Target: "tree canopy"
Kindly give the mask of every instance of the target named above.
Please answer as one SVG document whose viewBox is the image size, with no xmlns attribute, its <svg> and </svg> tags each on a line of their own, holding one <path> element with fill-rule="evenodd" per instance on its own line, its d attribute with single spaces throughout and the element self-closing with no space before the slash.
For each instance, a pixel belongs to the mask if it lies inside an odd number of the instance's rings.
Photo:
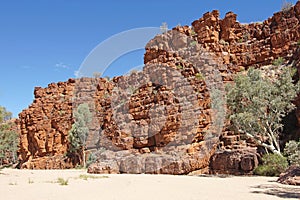
<svg viewBox="0 0 300 200">
<path fill-rule="evenodd" d="M 234 80 L 234 85 L 227 85 L 227 104 L 229 111 L 229 118 L 235 130 L 246 135 L 246 136 L 251 138 L 259 145 L 264 147 L 271 152 L 281 154 L 279 143 L 279 134 L 283 128 L 282 119 L 291 111 L 296 107 L 292 102 L 295 98 L 300 90 L 299 83 L 295 84 L 292 78 L 295 72 L 291 67 L 285 67 L 277 79 L 272 79 L 267 77 L 263 77 L 261 71 L 256 69 L 250 68 L 246 75 L 237 75 Z"/>
<path fill-rule="evenodd" d="M 17 158 L 18 137 L 18 134 L 14 131 L 12 129 L 12 122 L 7 122 L 7 120 L 11 119 L 12 113 L 7 111 L 5 107 L 0 106 L 0 166 L 4 164 L 11 164 L 16 162 Z"/>
<path fill-rule="evenodd" d="M 2 123 L 10 119 L 11 119 L 12 115 L 12 113 L 8 111 L 7 111 L 5 107 L 0 106 L 0 123 Z"/>
<path fill-rule="evenodd" d="M 69 133 L 69 138 L 70 146 L 69 151 L 72 153 L 78 154 L 82 154 L 82 160 L 84 167 L 85 165 L 85 155 L 86 143 L 89 132 L 89 123 L 90 123 L 92 119 L 92 115 L 89 109 L 89 108 L 88 104 L 80 104 L 77 109 L 73 114 L 75 119 L 75 121 Z"/>
</svg>

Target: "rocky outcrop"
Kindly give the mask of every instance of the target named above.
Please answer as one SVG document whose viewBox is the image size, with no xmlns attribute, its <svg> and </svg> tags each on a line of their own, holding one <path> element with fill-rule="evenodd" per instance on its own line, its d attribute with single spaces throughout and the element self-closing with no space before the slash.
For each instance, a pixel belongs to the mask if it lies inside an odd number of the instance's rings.
<svg viewBox="0 0 300 200">
<path fill-rule="evenodd" d="M 282 173 L 277 181 L 280 183 L 284 184 L 293 185 L 298 185 L 299 187 L 300 183 L 300 167 L 298 166 L 292 166 L 288 168 L 286 172 Z"/>
<path fill-rule="evenodd" d="M 219 11 L 214 11 L 206 14 L 201 18 L 192 23 L 194 31 L 197 35 L 198 42 L 211 51 L 215 52 L 223 58 L 224 63 L 233 67 L 233 69 L 246 68 L 250 66 L 259 66 L 271 64 L 273 60 L 279 57 L 284 57 L 287 61 L 291 58 L 298 46 L 298 40 L 300 39 L 299 24 L 300 1 L 297 4 L 287 12 L 279 12 L 274 14 L 274 16 L 265 21 L 260 23 L 244 24 L 237 22 L 237 15 L 231 12 L 227 13 L 224 19 L 219 19 Z"/>
<path fill-rule="evenodd" d="M 210 167 L 210 173 L 215 174 L 222 174 L 243 175 L 248 175 L 252 174 L 253 170 L 258 166 L 259 162 L 258 158 L 259 156 L 256 151 L 256 148 L 241 148 L 243 149 L 230 150 L 226 150 L 217 152 L 211 157 L 210 164 L 209 169 Z"/>
<path fill-rule="evenodd" d="M 189 26 L 177 27 L 166 33 L 157 36 L 147 44 L 144 59 L 145 66 L 142 72 L 134 72 L 127 76 L 115 77 L 110 81 L 100 78 L 83 78 L 55 84 L 51 84 L 46 88 L 35 88 L 35 99 L 31 106 L 19 115 L 20 119 L 21 135 L 19 154 L 21 168 L 46 169 L 71 168 L 78 164 L 78 158 L 66 156 L 68 148 L 68 134 L 73 122 L 73 112 L 79 104 L 88 103 L 93 116 L 90 128 L 87 147 L 90 152 L 96 151 L 97 159 L 88 169 L 90 173 L 151 173 L 184 174 L 211 166 L 211 173 L 250 174 L 252 170 L 257 164 L 257 156 L 250 141 L 243 141 L 239 136 L 229 131 L 227 126 L 223 127 L 225 109 L 222 105 L 224 84 L 233 80 L 233 75 L 252 66 L 258 67 L 271 64 L 275 58 L 283 57 L 286 63 L 297 59 L 300 36 L 300 1 L 288 11 L 275 13 L 273 17 L 261 23 L 243 24 L 237 22 L 237 15 L 231 12 L 227 13 L 224 19 L 220 19 L 218 11 L 208 12 Z M 216 150 L 219 144 L 219 151 L 212 157 Z M 297 109 L 296 116 L 300 115 Z M 298 61 L 293 65 L 298 66 Z"/>
<path fill-rule="evenodd" d="M 67 82 L 61 82 L 56 84 L 52 83 L 45 89 L 38 87 L 34 90 L 35 99 L 31 106 L 19 114 L 19 121 L 21 132 L 19 149 L 18 153 L 22 168 L 32 168 L 36 169 L 45 168 L 46 164 L 40 165 L 40 159 L 45 161 L 45 157 L 58 156 L 64 155 L 66 153 L 68 146 L 67 136 L 72 124 L 72 102 L 73 90 L 75 83 L 75 79 L 71 79 Z M 53 162 L 49 160 L 48 162 Z"/>
</svg>

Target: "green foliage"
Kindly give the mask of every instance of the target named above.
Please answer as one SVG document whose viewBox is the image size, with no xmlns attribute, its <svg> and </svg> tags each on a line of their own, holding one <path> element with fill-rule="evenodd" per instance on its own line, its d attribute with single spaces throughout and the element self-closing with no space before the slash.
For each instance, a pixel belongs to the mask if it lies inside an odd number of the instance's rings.
<svg viewBox="0 0 300 200">
<path fill-rule="evenodd" d="M 59 178 L 57 179 L 57 183 L 59 183 L 59 185 L 64 186 L 68 185 L 68 180 L 67 179 Z"/>
<path fill-rule="evenodd" d="M 95 162 L 96 162 L 97 158 L 95 154 L 94 153 L 90 153 L 87 160 L 87 167 L 88 167 Z"/>
<path fill-rule="evenodd" d="M 284 61 L 285 60 L 281 57 L 278 57 L 278 58 L 274 60 L 272 64 L 275 66 L 279 66 L 283 65 Z"/>
<path fill-rule="evenodd" d="M 265 176 L 278 176 L 288 168 L 288 163 L 286 158 L 280 155 L 276 154 L 267 154 L 262 157 L 263 164 L 257 167 L 254 171 L 254 172 L 256 175 Z"/>
<path fill-rule="evenodd" d="M 241 38 L 239 40 L 238 38 L 238 43 L 243 43 L 245 41 L 243 40 L 245 39 Z"/>
<path fill-rule="evenodd" d="M 92 175 L 82 174 L 79 176 L 79 179 L 85 180 L 92 179 L 97 179 L 110 178 L 107 176 L 96 176 Z"/>
<path fill-rule="evenodd" d="M 11 119 L 12 113 L 7 111 L 6 108 L 0 106 L 0 166 L 3 165 L 4 161 L 11 164 L 16 162 L 17 158 L 17 154 L 18 138 L 19 140 L 18 135 L 15 131 L 11 130 L 12 123 L 6 121 L 10 119 Z"/>
<path fill-rule="evenodd" d="M 227 105 L 229 109 L 229 117 L 235 130 L 254 140 L 257 144 L 262 146 L 274 153 L 280 153 L 280 148 L 278 142 L 278 136 L 283 126 L 282 123 L 282 119 L 291 111 L 296 107 L 291 102 L 297 95 L 300 90 L 299 84 L 294 84 L 292 78 L 295 72 L 295 71 L 288 67 L 283 70 L 281 75 L 275 81 L 268 78 L 263 78 L 260 71 L 252 68 L 251 67 L 246 75 L 239 75 L 235 77 L 233 85 L 227 85 Z"/>
<path fill-rule="evenodd" d="M 190 46 L 196 46 L 197 45 L 197 41 L 192 41 L 190 44 Z"/>
<path fill-rule="evenodd" d="M 80 104 L 74 114 L 75 121 L 70 131 L 69 132 L 69 141 L 70 145 L 69 150 L 70 153 L 80 154 L 84 154 L 82 159 L 84 166 L 85 164 L 85 148 L 86 142 L 89 132 L 89 123 L 90 123 L 92 119 L 92 115 L 89 109 L 89 108 L 88 104 Z"/>
<path fill-rule="evenodd" d="M 196 36 L 198 34 L 194 31 L 196 30 L 192 30 L 191 32 L 191 36 Z"/>
<path fill-rule="evenodd" d="M 18 134 L 15 132 L 5 128 L 3 128 L 3 125 L 0 125 L 0 166 L 2 165 L 4 160 L 6 160 L 10 163 L 15 163 L 17 159 L 17 155 L 18 141 Z"/>
<path fill-rule="evenodd" d="M 286 145 L 284 151 L 285 156 L 287 156 L 288 160 L 291 166 L 292 165 L 296 165 L 300 166 L 300 139 L 299 142 L 293 141 L 289 141 Z"/>
<path fill-rule="evenodd" d="M 202 73 L 200 72 L 196 74 L 195 77 L 199 80 L 204 80 L 205 79 Z"/>
<path fill-rule="evenodd" d="M 0 123 L 2 123 L 6 121 L 11 119 L 12 115 L 12 113 L 8 111 L 7 111 L 5 107 L 0 106 Z"/>
<path fill-rule="evenodd" d="M 183 66 L 181 64 L 177 64 L 176 66 L 178 70 L 179 68 L 179 70 L 183 69 Z"/>
</svg>

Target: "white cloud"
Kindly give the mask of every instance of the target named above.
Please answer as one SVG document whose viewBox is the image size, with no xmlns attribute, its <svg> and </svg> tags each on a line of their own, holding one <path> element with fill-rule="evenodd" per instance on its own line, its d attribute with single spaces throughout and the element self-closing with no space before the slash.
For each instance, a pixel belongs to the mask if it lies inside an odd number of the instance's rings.
<svg viewBox="0 0 300 200">
<path fill-rule="evenodd" d="M 55 66 L 56 68 L 65 69 L 69 69 L 70 67 L 70 66 L 61 62 L 59 64 L 58 62 Z"/>
<path fill-rule="evenodd" d="M 26 65 L 24 65 L 19 68 L 23 69 L 31 69 L 31 67 Z"/>
</svg>

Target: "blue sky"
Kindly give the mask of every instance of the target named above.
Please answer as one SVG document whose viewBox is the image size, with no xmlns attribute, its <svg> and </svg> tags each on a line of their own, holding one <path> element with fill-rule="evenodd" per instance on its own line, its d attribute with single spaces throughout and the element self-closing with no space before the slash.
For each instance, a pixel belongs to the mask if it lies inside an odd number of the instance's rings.
<svg viewBox="0 0 300 200">
<path fill-rule="evenodd" d="M 0 67 L 1 71 L 0 88 L 0 105 L 4 106 L 16 116 L 21 110 L 27 108 L 33 100 L 33 91 L 35 86 L 45 87 L 52 82 L 65 81 L 69 78 L 75 77 L 74 72 L 78 70 L 85 57 L 101 42 L 113 35 L 130 29 L 144 27 L 158 27 L 165 21 L 170 28 L 179 24 L 184 25 L 189 25 L 196 19 L 200 18 L 205 12 L 218 9 L 223 17 L 227 11 L 232 11 L 238 14 L 238 20 L 245 23 L 265 20 L 281 8 L 282 0 L 254 0 L 250 1 L 232 0 L 179 0 L 165 1 L 153 0 L 149 1 L 139 0 L 112 0 L 108 1 L 94 0 L 28 0 L 24 1 L 8 0 L 0 0 Z M 122 57 L 111 66 L 112 70 L 106 75 L 113 76 L 122 73 L 124 67 L 143 65 L 143 56 L 144 51 L 140 50 Z M 296 3 L 296 0 L 290 2 Z"/>
</svg>

